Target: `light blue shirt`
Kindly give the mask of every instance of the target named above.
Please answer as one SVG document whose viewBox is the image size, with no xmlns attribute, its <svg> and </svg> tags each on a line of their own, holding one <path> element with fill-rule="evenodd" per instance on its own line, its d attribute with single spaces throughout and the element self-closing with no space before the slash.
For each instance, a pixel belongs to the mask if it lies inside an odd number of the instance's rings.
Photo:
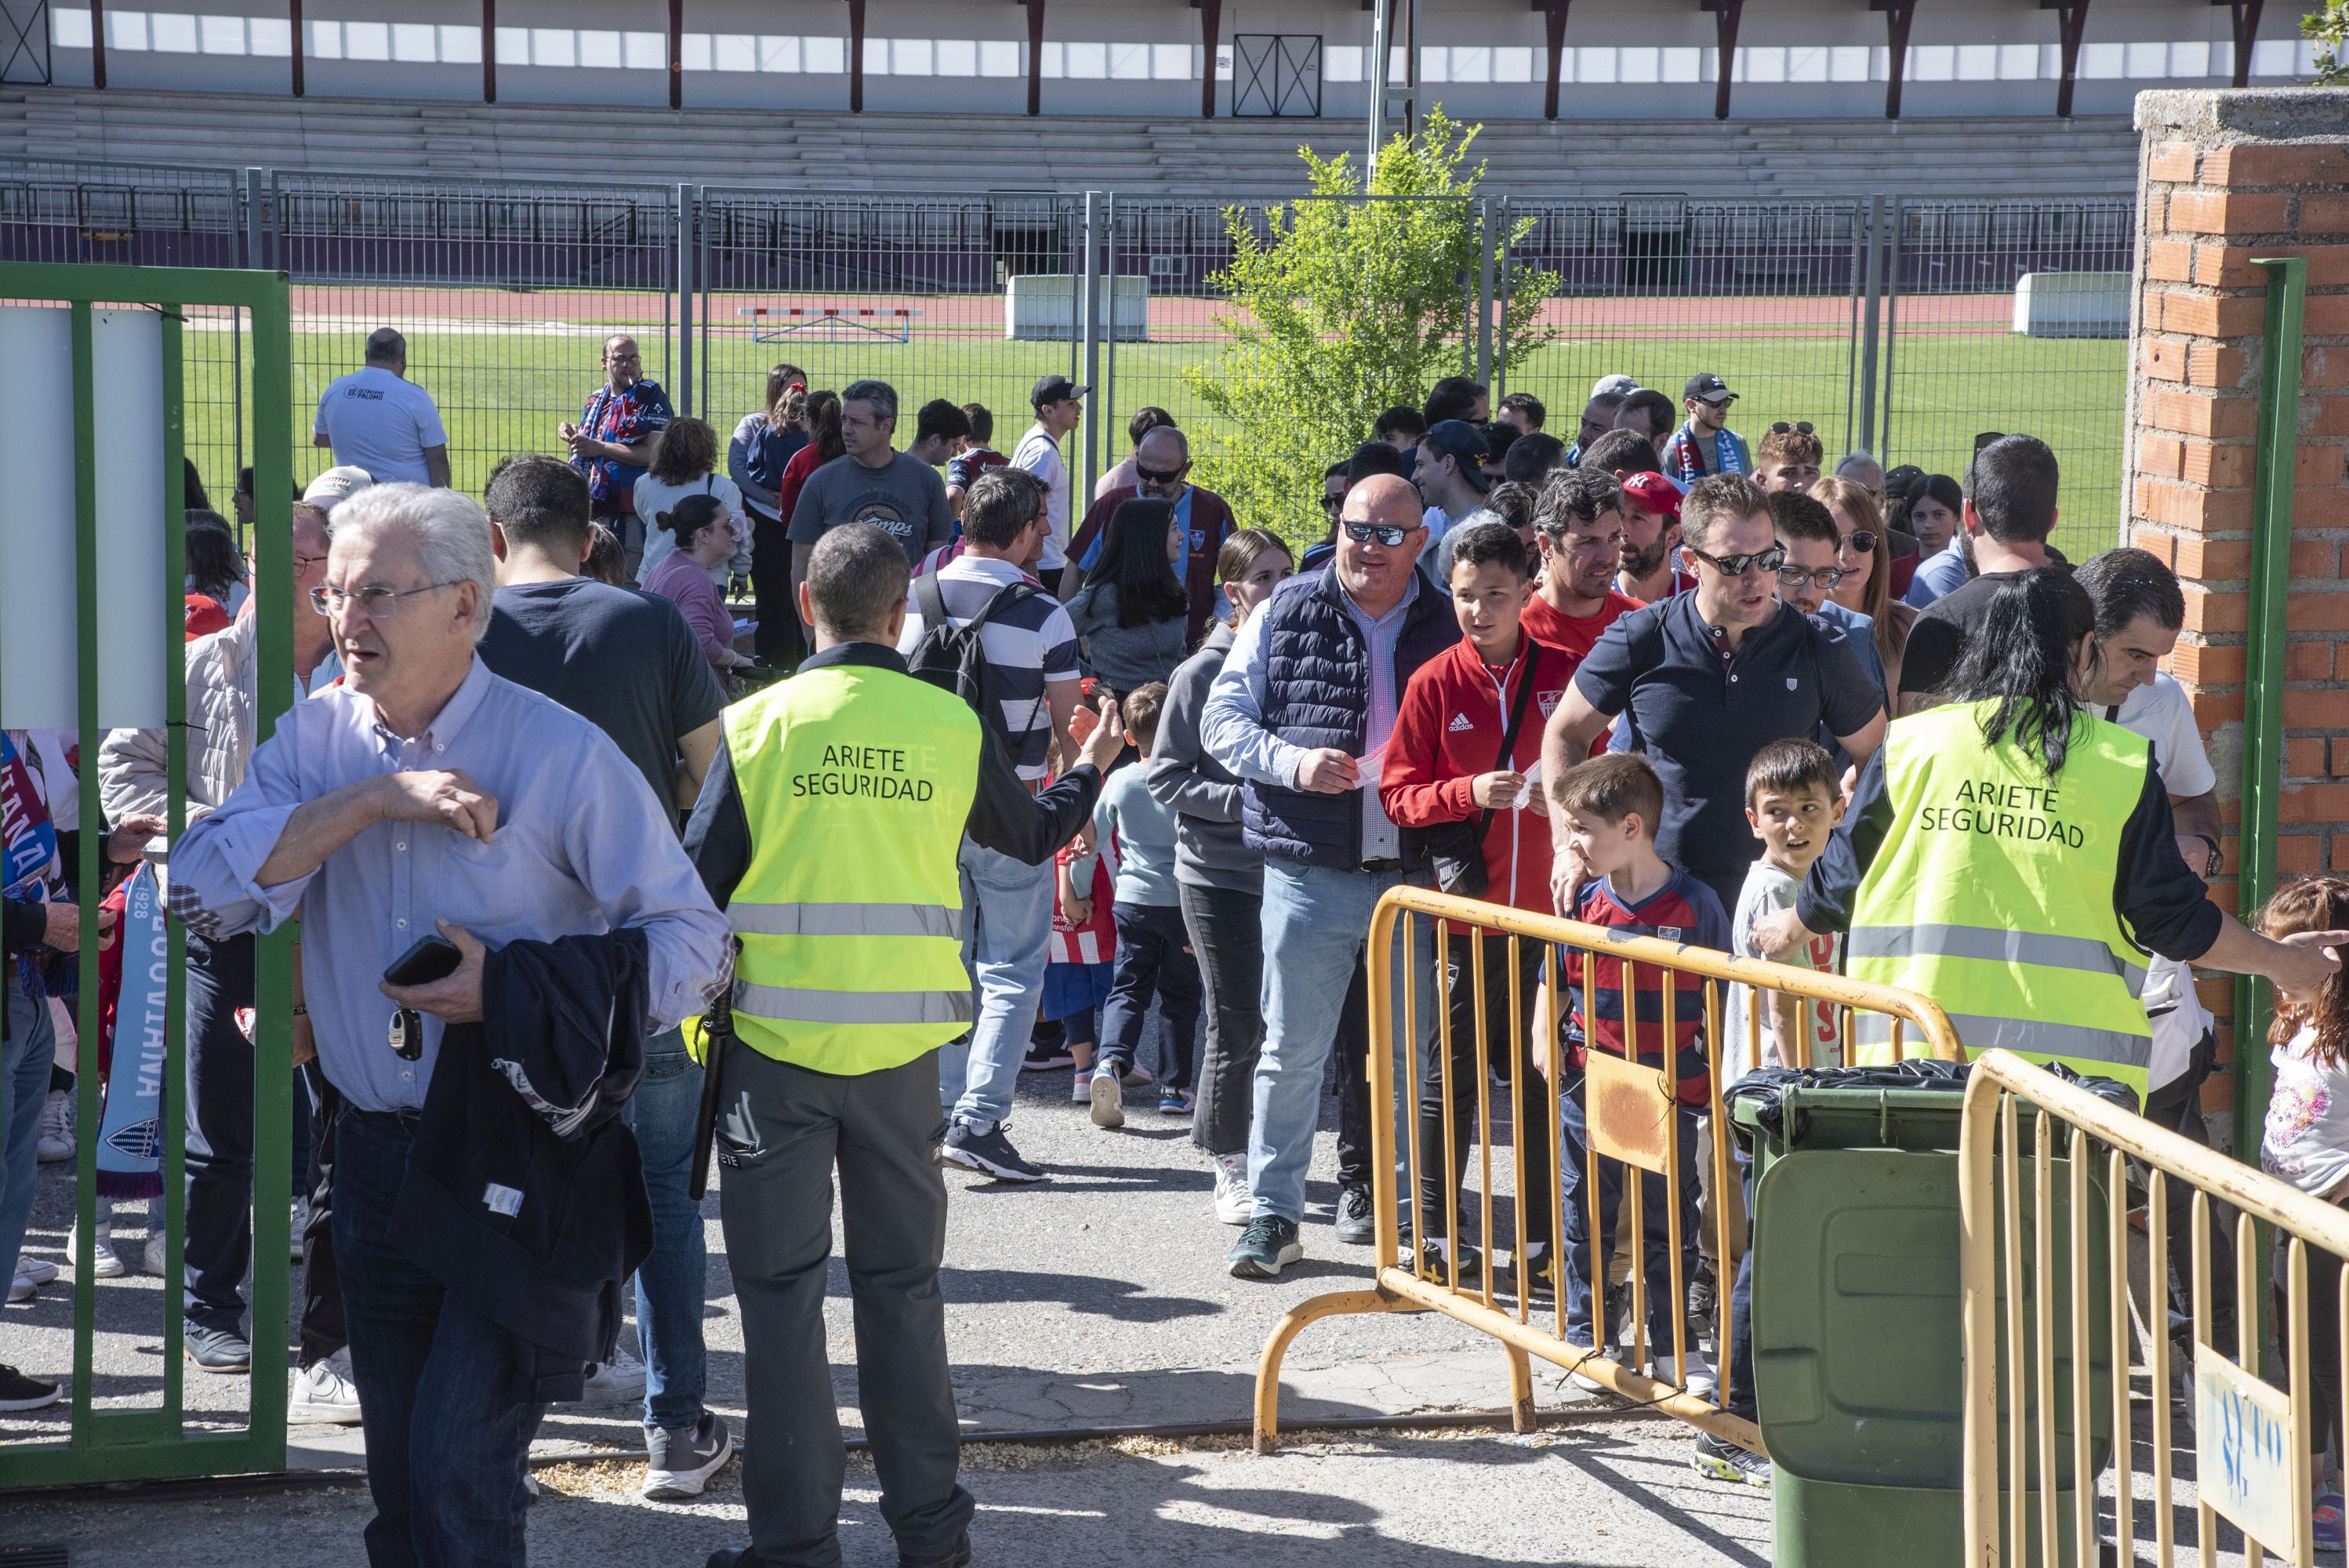
<svg viewBox="0 0 2349 1568">
<path fill-rule="evenodd" d="M 1903 597 L 1903 602 L 1922 610 L 1967 582 L 1966 566 L 1960 539 L 1954 536 L 1950 544 L 1920 564 L 1912 576 L 1910 587 Z"/>
<path fill-rule="evenodd" d="M 1147 788 L 1148 766 L 1143 762 L 1131 764 L 1112 773 L 1102 788 L 1092 816 L 1099 851 L 1109 857 L 1114 877 L 1114 903 L 1139 906 L 1174 908 L 1180 903 L 1174 872 L 1176 851 L 1176 814 L 1154 798 Z"/>
<path fill-rule="evenodd" d="M 1262 637 L 1269 604 L 1247 620 L 1212 685 L 1201 717 L 1201 742 L 1207 752 L 1237 776 L 1277 788 L 1296 789 L 1298 769 L 1307 751 L 1267 728 L 1263 721 L 1268 658 Z M 1421 573 L 1407 573 L 1404 595 L 1386 615 L 1371 618 L 1340 588 L 1340 598 L 1363 636 L 1369 654 L 1370 702 L 1360 782 L 1364 792 L 1362 860 L 1400 858 L 1400 832 L 1382 810 L 1378 785 L 1386 747 L 1398 714 L 1400 694 L 1395 676 L 1395 652 L 1410 607 L 1423 585 Z M 1280 593 L 1311 592 L 1318 577 L 1310 573 L 1293 579 Z"/>
<path fill-rule="evenodd" d="M 444 917 L 494 949 L 517 939 L 544 941 L 633 926 L 645 932 L 649 960 L 648 1031 L 665 1029 L 698 1010 L 720 973 L 729 931 L 683 851 L 668 813 L 613 741 L 586 719 L 493 674 L 476 655 L 471 672 L 419 738 L 406 741 L 380 724 L 373 701 L 343 686 L 326 690 L 281 715 L 273 738 L 254 752 L 245 780 L 220 808 L 189 829 L 173 850 L 170 906 L 189 928 L 211 938 L 273 929 L 300 910 L 304 985 L 323 1072 L 356 1107 L 376 1112 L 422 1106 L 437 1058 L 443 1026 L 426 1016 L 421 1059 L 406 1062 L 387 1045 L 393 1006 L 378 989 L 381 973 Z M 435 823 L 386 820 L 370 825 L 307 876 L 265 889 L 255 880 L 297 807 L 342 787 L 379 774 L 460 769 L 498 801 L 498 826 L 487 844 Z"/>
</svg>

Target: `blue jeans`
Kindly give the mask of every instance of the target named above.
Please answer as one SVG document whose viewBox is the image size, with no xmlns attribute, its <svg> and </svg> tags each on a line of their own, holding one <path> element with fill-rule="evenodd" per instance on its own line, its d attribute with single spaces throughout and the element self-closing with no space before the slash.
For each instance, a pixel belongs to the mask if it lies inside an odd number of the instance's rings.
<svg viewBox="0 0 2349 1568">
<path fill-rule="evenodd" d="M 1248 1177 L 1255 1213 L 1301 1222 L 1324 1075 L 1350 980 L 1366 944 L 1371 913 L 1383 891 L 1406 881 L 1402 873 L 1333 871 L 1268 860 L 1264 872 L 1262 995 L 1266 1029 L 1254 1078 L 1254 1115 L 1248 1150 Z M 1414 1040 L 1421 1057 L 1432 1048 L 1436 1028 L 1431 922 L 1415 920 L 1408 962 L 1415 975 L 1416 1031 L 1406 1028 L 1399 975 L 1392 995 L 1394 1070 L 1391 1111 L 1395 1130 L 1395 1179 L 1401 1194 L 1405 1119 L 1413 1102 Z"/>
<path fill-rule="evenodd" d="M 16 1262 L 21 1253 L 36 1191 L 38 1123 L 48 1092 L 56 1043 L 47 1002 L 31 999 L 22 989 L 14 962 L 9 962 L 5 983 L 8 1039 L 0 1051 L 0 1256 L 13 1279 Z"/>
<path fill-rule="evenodd" d="M 360 1393 L 369 1489 L 377 1511 L 363 1535 L 372 1568 L 519 1565 L 526 1562 L 526 1460 L 545 1407 L 516 1398 L 512 1340 L 503 1329 L 462 1306 L 388 1239 L 391 1214 L 413 1141 L 413 1122 L 346 1108 L 337 1123 L 330 1214 L 354 1375 Z"/>
<path fill-rule="evenodd" d="M 959 854 L 965 928 L 964 956 L 976 993 L 977 1016 L 969 1037 L 943 1046 L 938 1056 L 941 1105 L 952 1120 L 984 1131 L 1008 1118 L 1019 1073 L 1036 1022 L 1048 953 L 1053 905 L 1053 865 L 1030 866 L 965 840 Z"/>
<path fill-rule="evenodd" d="M 1597 1249 L 1593 1257 L 1584 1074 L 1580 1068 L 1568 1068 L 1560 1080 L 1560 1152 L 1563 1208 L 1567 1336 L 1571 1342 L 1592 1344 L 1594 1287 L 1603 1284 L 1608 1260 L 1613 1256 L 1616 1217 L 1626 1189 L 1624 1162 L 1602 1156 L 1597 1158 Z M 1671 1244 L 1671 1192 L 1663 1176 L 1641 1170 L 1638 1172 L 1643 1229 L 1642 1266 L 1650 1357 L 1669 1356 L 1673 1346 L 1672 1326 L 1686 1303 L 1673 1300 Z M 1681 1285 L 1683 1293 L 1697 1266 L 1699 1226 L 1695 1108 L 1676 1106 L 1677 1187 L 1681 1206 Z M 1622 1326 L 1609 1322 L 1606 1328 L 1611 1336 Z"/>
<path fill-rule="evenodd" d="M 637 1272 L 636 1282 L 641 1356 L 647 1369 L 645 1423 L 672 1429 L 695 1427 L 701 1417 L 706 1386 L 706 1350 L 703 1325 L 707 1291 L 707 1248 L 702 1215 L 688 1191 L 703 1072 L 688 1053 L 681 1032 L 673 1029 L 647 1041 L 644 1075 L 626 1110 L 637 1141 L 653 1222 L 653 1249 Z"/>
</svg>

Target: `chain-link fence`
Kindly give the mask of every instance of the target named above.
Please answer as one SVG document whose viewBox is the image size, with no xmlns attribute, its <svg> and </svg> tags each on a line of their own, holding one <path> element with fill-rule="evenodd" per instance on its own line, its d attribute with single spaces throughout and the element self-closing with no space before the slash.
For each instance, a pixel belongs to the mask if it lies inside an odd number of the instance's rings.
<svg viewBox="0 0 2349 1568">
<path fill-rule="evenodd" d="M 647 373 L 723 436 L 762 403 L 768 371 L 788 362 L 822 387 L 871 376 L 892 383 L 907 415 L 933 397 L 987 405 L 1006 451 L 1029 423 L 1028 388 L 1057 371 L 1094 386 L 1087 427 L 1070 443 L 1072 471 L 1098 475 L 1125 456 L 1127 419 L 1154 404 L 1195 429 L 1214 423 L 1185 372 L 1211 373 L 1234 319 L 1219 274 L 1231 259 L 1230 217 L 1264 232 L 1280 201 L 1016 191 L 915 196 L 331 173 L 18 163 L 0 165 L 0 254 L 36 259 L 284 266 L 294 277 L 296 438 L 305 443 L 317 393 L 357 362 L 366 332 L 388 325 L 408 335 L 410 377 L 434 394 L 448 427 L 456 483 L 476 490 L 501 455 L 550 449 L 600 380 L 600 339 L 616 331 L 636 336 Z M 1733 427 L 1752 440 L 1776 419 L 1813 422 L 1835 458 L 1865 445 L 1885 460 L 1960 475 L 1980 433 L 2023 430 L 2044 436 L 2066 460 L 2064 548 L 2077 554 L 2110 542 L 2118 515 L 2130 209 L 2127 199 L 1694 201 L 1664 192 L 1592 201 L 1486 198 L 1485 219 L 1511 236 L 1493 282 L 1461 274 L 1462 369 L 1490 362 L 1515 268 L 1556 272 L 1560 284 L 1537 318 L 1557 335 L 1493 388 L 1533 392 L 1548 406 L 1548 429 L 1570 441 L 1592 382 L 1620 371 L 1673 399 L 1691 375 L 1714 372 L 1741 395 Z M 236 388 L 206 382 L 189 444 L 210 485 L 225 492 L 246 446 Z M 2084 317 L 2017 330 L 2018 289 L 2048 276 L 2123 302 L 2119 319 Z"/>
</svg>

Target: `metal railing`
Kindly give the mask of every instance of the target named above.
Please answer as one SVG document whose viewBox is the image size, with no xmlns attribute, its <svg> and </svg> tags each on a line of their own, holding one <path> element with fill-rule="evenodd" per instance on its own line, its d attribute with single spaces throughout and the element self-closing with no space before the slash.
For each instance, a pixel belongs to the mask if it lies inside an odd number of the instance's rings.
<svg viewBox="0 0 2349 1568">
<path fill-rule="evenodd" d="M 1960 1136 L 1966 1562 L 1979 1568 L 2032 1562 L 2137 1562 L 2144 1547 L 2163 1568 L 2178 1560 L 2180 1511 L 2192 1510 L 2191 1549 L 2204 1565 L 2239 1546 L 2250 1565 L 2271 1552 L 2303 1568 L 2314 1563 L 2312 1454 L 2322 1454 L 2327 1415 L 2349 1423 L 2349 1411 L 2320 1412 L 2311 1398 L 2312 1354 L 2321 1336 L 2349 1357 L 2349 1213 L 2159 1127 L 2003 1050 L 1988 1050 L 1971 1063 Z M 2141 1170 L 2147 1232 L 2141 1280 L 2150 1410 L 2138 1419 L 2126 1367 L 2134 1241 L 2126 1191 L 2133 1163 Z M 2190 1366 L 2176 1368 L 2168 1310 L 2173 1186 L 2189 1189 Z M 2270 1274 L 2256 1253 L 2259 1226 L 2272 1226 L 2279 1243 L 2282 1378 L 2265 1370 L 2259 1305 Z M 2214 1298 L 2214 1209 L 2235 1210 L 2233 1303 Z M 2186 1371 L 2193 1392 L 2191 1494 L 2186 1492 L 2170 1395 L 2173 1369 Z M 2099 1498 L 2100 1442 L 2121 1452 L 2108 1501 Z M 2313 1284 L 2328 1284 L 2343 1309 L 2320 1320 L 2310 1305 Z M 2134 1454 L 2150 1449 L 2150 1496 L 2141 1496 Z M 2220 1311 L 2231 1306 L 2236 1344 L 2220 1344 Z M 2223 1538 L 2220 1520 L 2242 1533 L 2239 1542 Z M 2097 1387 L 2099 1357 L 2111 1367 Z"/>
<path fill-rule="evenodd" d="M 1891 1056 L 1961 1057 L 1958 1037 L 1939 1006 L 1912 994 L 1825 973 L 1770 964 L 1404 886 L 1381 898 L 1369 934 L 1369 1062 L 1376 1260 L 1371 1287 L 1311 1297 L 1285 1315 L 1263 1348 L 1255 1391 L 1257 1449 L 1277 1445 L 1280 1365 L 1299 1332 L 1324 1317 L 1396 1311 L 1436 1311 L 1496 1339 L 1506 1358 L 1514 1424 L 1525 1431 L 1535 1424 L 1530 1358 L 1538 1359 L 1758 1453 L 1764 1445 L 1754 1421 L 1731 1410 L 1728 1277 L 1744 1248 L 1722 1092 L 1734 1078 L 1724 987 L 1786 996 L 1829 1010 L 1843 1061 L 1855 1060 L 1854 1013 L 1889 1016 Z M 1697 1208 L 1681 1147 L 1692 1119 L 1669 1068 L 1644 1065 L 1645 1021 L 1633 1005 L 1639 971 L 1652 968 L 1664 979 L 1651 1055 L 1670 1065 L 1677 1051 L 1678 977 L 1695 977 L 1702 994 L 1697 1040 L 1708 1068 L 1703 1110 L 1712 1120 L 1706 1176 L 1719 1290 L 1713 1331 L 1719 1374 L 1710 1393 L 1692 1388 L 1682 1214 Z M 1439 1150 L 1425 1146 L 1416 1106 L 1432 1066 L 1438 1105 L 1454 1106 L 1457 1074 L 1469 1074 L 1476 1112 L 1481 1259 L 1464 1277 L 1458 1217 L 1464 1157 L 1456 1113 L 1444 1119 L 1436 1181 L 1451 1243 L 1429 1250 L 1428 1168 Z M 1535 1173 L 1564 1171 L 1563 1112 L 1578 1108 L 1587 1149 L 1577 1186 L 1587 1205 L 1591 1343 L 1571 1341 L 1567 1307 L 1568 1215 L 1564 1183 Z M 1606 1317 L 1609 1253 L 1599 1197 L 1602 1159 L 1647 1174 L 1627 1181 L 1630 1358 L 1624 1361 Z M 1623 1056 L 1593 1042 L 1586 1051 L 1581 1103 L 1574 1108 L 1562 1054 L 1567 1014 L 1599 1018 L 1593 995 L 1603 964 L 1626 996 Z M 1444 980 L 1428 1002 L 1435 1021 L 1434 1057 L 1422 1061 L 1417 1024 L 1423 976 L 1413 961 L 1396 974 L 1395 950 L 1413 953 L 1417 922 L 1429 922 Z M 1649 1279 L 1643 1233 L 1651 1177 L 1661 1177 L 1667 1212 L 1667 1281 Z M 1407 1120 L 1401 1178 L 1413 1196 L 1409 1260 L 1394 1180 L 1398 1061 L 1409 1074 L 1414 1113 Z M 1539 975 L 1537 1001 L 1510 986 L 1503 1030 L 1485 993 L 1488 941 L 1497 939 L 1506 975 Z M 1522 1068 L 1528 1026 L 1550 1047 L 1540 1087 L 1515 1069 L 1497 1091 L 1490 1082 L 1496 1038 Z M 1651 1371 L 1650 1295 L 1667 1289 L 1671 1377 Z M 1533 1308 L 1541 1271 L 1526 1261 L 1524 1238 L 1546 1229 L 1551 1308 L 1545 1325 Z M 1472 985 L 1470 1052 L 1455 1061 L 1454 991 Z M 1495 1266 L 1495 1214 L 1511 1219 L 1517 1252 L 1513 1271 Z M 1761 1060 L 1762 1007 L 1745 1006 L 1745 1061 Z M 1495 1174 L 1511 1177 L 1515 1211 L 1496 1210 Z M 1393 997 L 1400 995 L 1406 1049 L 1397 1054 Z M 1812 1067 L 1806 1032 L 1790 1066 Z M 1469 938 L 1466 963 L 1448 955 L 1452 942 Z M 1496 1142 L 1495 1120 L 1511 1130 L 1505 1151 Z"/>
</svg>

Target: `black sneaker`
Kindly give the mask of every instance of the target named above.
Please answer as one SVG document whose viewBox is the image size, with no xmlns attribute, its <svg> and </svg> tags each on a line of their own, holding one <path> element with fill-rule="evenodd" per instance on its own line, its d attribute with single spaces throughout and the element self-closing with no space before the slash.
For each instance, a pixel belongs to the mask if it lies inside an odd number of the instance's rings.
<svg viewBox="0 0 2349 1568">
<path fill-rule="evenodd" d="M 1022 1158 L 1005 1135 L 1006 1122 L 999 1122 L 983 1131 L 968 1124 L 956 1123 L 949 1128 L 939 1155 L 944 1161 L 1003 1181 L 1027 1183 L 1042 1182 L 1048 1175 L 1041 1168 Z"/>
<path fill-rule="evenodd" d="M 655 1427 L 647 1429 L 647 1467 L 640 1495 L 650 1501 L 682 1501 L 700 1495 L 709 1479 L 725 1465 L 734 1450 L 726 1423 L 714 1413 L 705 1412 L 695 1428 L 670 1429 Z"/>
<path fill-rule="evenodd" d="M 16 1412 L 40 1408 L 57 1402 L 61 1397 L 61 1386 L 44 1382 L 26 1377 L 12 1365 L 0 1364 L 0 1411 Z"/>
<path fill-rule="evenodd" d="M 1421 1278 L 1450 1288 L 1454 1284 L 1453 1264 L 1444 1254 L 1447 1245 L 1458 1257 L 1457 1288 L 1464 1292 L 1481 1291 L 1483 1253 L 1475 1244 L 1464 1242 L 1447 1243 L 1441 1238 L 1431 1237 L 1421 1240 L 1418 1251 Z"/>
<path fill-rule="evenodd" d="M 1360 1245 L 1372 1245 L 1376 1238 L 1374 1204 L 1368 1188 L 1342 1189 L 1339 1199 L 1334 1222 L 1337 1240 L 1343 1243 Z"/>
<path fill-rule="evenodd" d="M 1040 1030 L 1022 1060 L 1020 1071 L 1027 1072 L 1069 1068 L 1074 1066 L 1074 1057 L 1066 1042 L 1065 1035 L 1056 1025 L 1048 1037 Z"/>
<path fill-rule="evenodd" d="M 184 1348 L 187 1357 L 202 1370 L 219 1375 L 243 1374 L 251 1371 L 251 1349 L 247 1341 L 234 1331 L 202 1327 L 188 1323 L 184 1332 Z"/>
<path fill-rule="evenodd" d="M 1718 1309 L 1718 1294 L 1715 1280 L 1710 1269 L 1701 1268 L 1689 1284 L 1687 1295 L 1687 1314 L 1690 1320 L 1709 1325 L 1713 1322 Z"/>
<path fill-rule="evenodd" d="M 1278 1216 L 1259 1214 L 1253 1218 L 1226 1257 L 1231 1275 L 1243 1278 L 1275 1279 L 1287 1265 L 1303 1258 L 1297 1222 Z"/>
<path fill-rule="evenodd" d="M 1772 1485 L 1772 1462 L 1765 1457 L 1708 1433 L 1699 1436 L 1692 1459 L 1692 1469 L 1709 1479 L 1764 1488 Z"/>
<path fill-rule="evenodd" d="M 968 1568 L 974 1560 L 968 1536 L 966 1532 L 946 1554 L 935 1557 L 916 1558 L 901 1552 L 898 1558 L 899 1568 Z"/>
</svg>

